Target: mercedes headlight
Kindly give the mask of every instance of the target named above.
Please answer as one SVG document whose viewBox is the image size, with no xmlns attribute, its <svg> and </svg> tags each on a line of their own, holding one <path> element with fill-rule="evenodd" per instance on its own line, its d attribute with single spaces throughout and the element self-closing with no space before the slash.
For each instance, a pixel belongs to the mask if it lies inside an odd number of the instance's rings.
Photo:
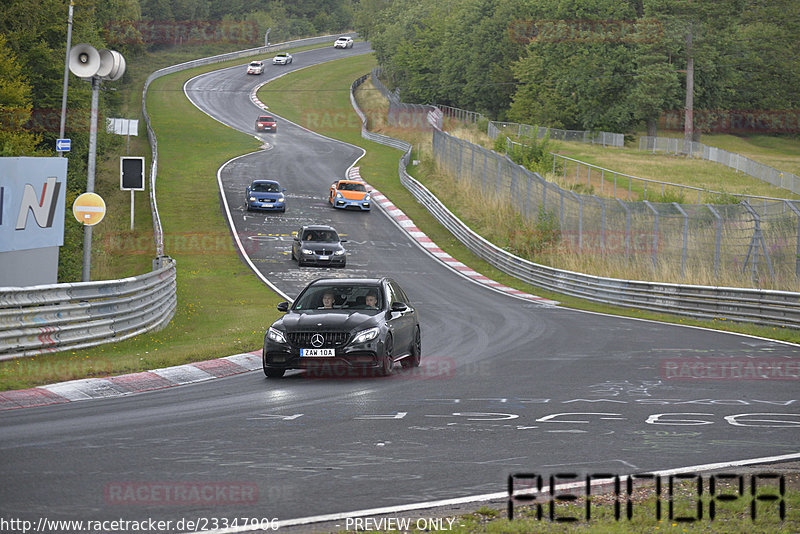
<svg viewBox="0 0 800 534">
<path fill-rule="evenodd" d="M 286 339 L 284 333 L 272 327 L 269 327 L 267 335 L 268 339 L 281 344 L 286 344 Z"/>
<path fill-rule="evenodd" d="M 374 339 L 378 336 L 379 332 L 379 327 L 374 327 L 362 331 L 356 334 L 353 343 L 364 343 L 370 341 Z"/>
</svg>

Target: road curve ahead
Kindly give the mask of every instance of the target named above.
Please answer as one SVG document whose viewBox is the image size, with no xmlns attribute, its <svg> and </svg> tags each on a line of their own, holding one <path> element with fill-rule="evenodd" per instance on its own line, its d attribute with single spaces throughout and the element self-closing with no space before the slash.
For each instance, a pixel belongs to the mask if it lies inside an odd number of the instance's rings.
<svg viewBox="0 0 800 534">
<path fill-rule="evenodd" d="M 259 272 L 291 297 L 314 276 L 391 275 L 403 285 L 422 315 L 423 367 L 380 379 L 338 377 L 312 378 L 298 372 L 273 381 L 256 372 L 130 396 L 0 412 L 0 511 L 5 518 L 168 520 L 247 517 L 289 519 L 504 491 L 508 473 L 630 473 L 798 453 L 800 436 L 797 380 L 786 375 L 800 358 L 798 346 L 719 332 L 540 306 L 477 285 L 452 272 L 419 247 L 378 208 L 369 213 L 335 212 L 324 203 L 327 189 L 362 153 L 360 149 L 315 135 L 280 118 L 277 134 L 260 134 L 270 147 L 226 164 L 219 175 L 235 233 L 255 237 L 248 253 Z M 233 128 L 251 133 L 257 109 L 250 100 L 251 89 L 263 80 L 247 77 L 242 66 L 202 75 L 187 84 L 186 93 L 198 107 Z M 349 267 L 340 271 L 297 267 L 288 257 L 290 233 L 305 222 L 331 223 L 350 241 Z M 289 204 L 286 214 L 249 214 L 243 210 L 244 185 L 256 177 L 278 178 L 287 189 Z M 351 50 L 320 49 L 298 53 L 289 68 L 268 66 L 264 78 L 308 65 L 369 51 L 363 42 Z M 746 372 L 761 369 L 762 379 Z"/>
</svg>

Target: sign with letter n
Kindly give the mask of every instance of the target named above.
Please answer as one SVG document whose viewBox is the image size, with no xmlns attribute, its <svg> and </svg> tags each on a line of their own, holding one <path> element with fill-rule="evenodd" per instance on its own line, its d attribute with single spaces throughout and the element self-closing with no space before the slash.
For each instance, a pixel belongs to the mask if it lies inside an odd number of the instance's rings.
<svg viewBox="0 0 800 534">
<path fill-rule="evenodd" d="M 0 252 L 5 252 L 62 246 L 63 242 L 65 221 L 66 180 L 68 159 L 57 157 L 9 157 L 0 159 Z"/>
<path fill-rule="evenodd" d="M 120 157 L 121 186 L 121 190 L 143 191 L 145 189 L 144 180 L 144 157 Z"/>
</svg>

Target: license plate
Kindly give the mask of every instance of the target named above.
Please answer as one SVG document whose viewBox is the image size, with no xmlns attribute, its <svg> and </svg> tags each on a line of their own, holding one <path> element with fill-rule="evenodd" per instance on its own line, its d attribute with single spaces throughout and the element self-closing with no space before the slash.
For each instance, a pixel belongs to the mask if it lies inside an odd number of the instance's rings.
<svg viewBox="0 0 800 534">
<path fill-rule="evenodd" d="M 323 260 L 329 260 L 330 258 L 330 257 L 326 255 L 322 255 L 318 257 L 320 258 L 318 259 Z"/>
<path fill-rule="evenodd" d="M 329 348 L 325 348 L 323 349 L 301 349 L 301 357 L 335 357 L 335 349 Z"/>
<path fill-rule="evenodd" d="M 262 207 L 272 207 L 273 205 L 274 204 L 270 203 L 263 202 L 262 205 Z"/>
</svg>

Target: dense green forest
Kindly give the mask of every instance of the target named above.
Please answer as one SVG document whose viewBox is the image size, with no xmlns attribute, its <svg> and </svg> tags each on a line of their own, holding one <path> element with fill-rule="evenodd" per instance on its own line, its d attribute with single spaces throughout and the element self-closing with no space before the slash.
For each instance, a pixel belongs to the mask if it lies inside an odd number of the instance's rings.
<svg viewBox="0 0 800 534">
<path fill-rule="evenodd" d="M 724 114 L 726 110 L 797 110 L 800 105 L 800 64 L 796 42 L 800 29 L 800 3 L 795 0 L 517 0 L 361 0 L 355 15 L 356 29 L 371 42 L 388 81 L 399 89 L 403 101 L 448 105 L 483 112 L 492 118 L 571 129 L 591 129 L 628 132 L 647 125 L 651 133 L 666 112 L 684 109 L 688 64 L 693 62 L 694 108 Z M 702 131 L 704 125 L 695 118 L 695 128 Z"/>
<path fill-rule="evenodd" d="M 88 43 L 96 47 L 117 50 L 131 62 L 154 50 L 178 45 L 211 44 L 229 45 L 232 50 L 263 45 L 265 31 L 270 28 L 270 42 L 277 42 L 352 28 L 353 4 L 352 0 L 297 0 L 289 2 L 261 0 L 102 0 L 74 0 L 72 44 Z M 69 4 L 69 0 L 4 0 L 0 20 L 0 116 L 2 120 L 0 132 L 0 156 L 51 155 L 59 129 Z M 73 154 L 80 153 L 88 138 L 89 84 L 70 77 L 67 128 L 73 143 Z M 107 90 L 101 100 L 100 116 L 105 116 L 119 104 L 119 97 Z M 80 175 L 82 170 L 71 164 L 70 174 Z"/>
</svg>

